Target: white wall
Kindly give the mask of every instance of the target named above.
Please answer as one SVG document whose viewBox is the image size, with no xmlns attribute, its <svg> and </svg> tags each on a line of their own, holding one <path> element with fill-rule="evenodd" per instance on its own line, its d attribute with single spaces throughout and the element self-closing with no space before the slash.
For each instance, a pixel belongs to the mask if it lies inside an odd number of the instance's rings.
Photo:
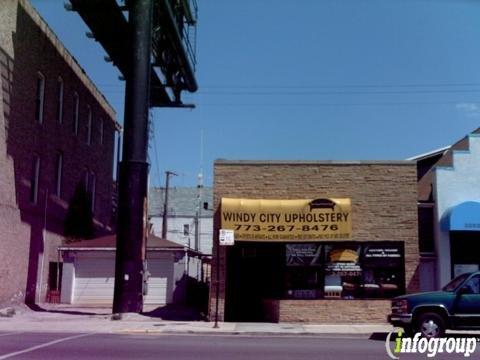
<svg viewBox="0 0 480 360">
<path fill-rule="evenodd" d="M 424 292 L 425 291 L 434 291 L 436 288 L 435 280 L 436 274 L 435 268 L 436 260 L 435 258 L 420 257 L 420 269 L 419 273 L 420 277 L 419 282 L 420 280 L 420 291 Z"/>
<path fill-rule="evenodd" d="M 454 151 L 453 156 L 453 168 L 442 167 L 436 168 L 433 185 L 435 202 L 435 241 L 437 260 L 437 288 L 445 285 L 451 278 L 450 239 L 448 229 L 442 229 L 441 222 L 447 218 L 450 210 L 457 205 L 467 201 L 480 201 L 480 135 L 470 134 L 469 139 L 469 151 Z"/>
<path fill-rule="evenodd" d="M 63 265 L 62 273 L 61 296 L 61 303 L 67 304 L 71 304 L 73 301 L 73 296 L 75 277 L 75 269 L 74 262 L 73 258 L 64 258 Z"/>
</svg>

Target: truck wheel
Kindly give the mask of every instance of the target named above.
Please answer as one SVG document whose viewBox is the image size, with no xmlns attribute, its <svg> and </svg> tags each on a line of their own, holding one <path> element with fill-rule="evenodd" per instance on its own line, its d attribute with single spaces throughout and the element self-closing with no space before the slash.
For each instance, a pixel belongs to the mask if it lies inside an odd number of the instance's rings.
<svg viewBox="0 0 480 360">
<path fill-rule="evenodd" d="M 434 338 L 443 337 L 445 333 L 446 328 L 445 321 L 442 316 L 436 313 L 432 312 L 428 312 L 420 315 L 418 319 L 416 328 L 416 332 L 420 332 L 423 337 L 430 338 Z"/>
</svg>

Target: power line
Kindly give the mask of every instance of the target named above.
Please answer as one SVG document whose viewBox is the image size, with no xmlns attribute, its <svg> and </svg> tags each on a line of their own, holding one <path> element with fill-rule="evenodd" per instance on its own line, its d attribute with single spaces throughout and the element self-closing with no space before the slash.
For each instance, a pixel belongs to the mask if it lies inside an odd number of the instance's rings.
<svg viewBox="0 0 480 360">
<path fill-rule="evenodd" d="M 335 103 L 197 103 L 197 106 L 218 107 L 266 107 L 315 107 L 344 106 L 406 106 L 417 105 L 421 106 L 436 105 L 457 105 L 462 103 L 461 101 L 439 101 L 435 102 L 376 102 L 354 103 L 341 102 Z M 480 100 L 468 100 L 462 102 L 465 103 L 476 103 L 480 104 Z"/>
<path fill-rule="evenodd" d="M 395 94 L 393 95 L 402 94 L 426 94 L 449 93 L 480 93 L 480 89 L 451 89 L 445 90 L 435 89 L 433 90 L 408 90 L 386 91 L 253 91 L 249 92 L 245 91 L 220 91 L 216 92 L 200 91 L 199 94 L 206 95 L 240 95 L 244 96 L 267 95 L 286 95 L 290 96 L 307 95 L 386 95 Z"/>
<path fill-rule="evenodd" d="M 306 91 L 244 91 L 240 90 L 236 91 L 200 91 L 195 94 L 201 95 L 230 96 L 230 95 L 241 96 L 292 96 L 319 95 L 323 96 L 338 95 L 395 95 L 444 94 L 452 94 L 456 93 L 460 94 L 475 93 L 480 93 L 480 89 L 432 89 L 416 90 L 412 89 L 408 90 L 376 90 L 354 91 L 350 90 L 336 91 L 329 91 L 315 90 L 313 89 Z M 109 94 L 121 93 L 121 91 L 113 90 L 105 90 L 104 93 Z"/>
<path fill-rule="evenodd" d="M 452 83 L 454 82 L 441 82 L 439 83 L 422 83 L 378 84 L 319 84 L 303 85 L 281 84 L 251 84 L 247 85 L 229 84 L 209 84 L 201 86 L 202 89 L 225 89 L 223 88 L 232 89 L 272 89 L 276 88 L 289 89 L 298 89 L 337 88 L 399 88 L 422 87 L 463 87 L 480 86 L 480 82 Z M 123 84 L 105 83 L 96 85 L 100 87 L 114 87 L 123 88 Z"/>
</svg>

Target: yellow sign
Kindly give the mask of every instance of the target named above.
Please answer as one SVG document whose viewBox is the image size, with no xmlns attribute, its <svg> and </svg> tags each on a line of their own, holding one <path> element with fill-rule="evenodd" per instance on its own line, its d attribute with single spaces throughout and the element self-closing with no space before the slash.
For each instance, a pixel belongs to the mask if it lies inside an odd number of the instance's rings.
<svg viewBox="0 0 480 360">
<path fill-rule="evenodd" d="M 351 204 L 350 199 L 327 198 L 304 200 L 278 200 L 222 198 L 221 207 L 221 228 L 234 230 L 235 240 L 252 241 L 307 241 L 330 240 L 346 240 L 351 239 L 352 228 L 351 215 Z"/>
</svg>

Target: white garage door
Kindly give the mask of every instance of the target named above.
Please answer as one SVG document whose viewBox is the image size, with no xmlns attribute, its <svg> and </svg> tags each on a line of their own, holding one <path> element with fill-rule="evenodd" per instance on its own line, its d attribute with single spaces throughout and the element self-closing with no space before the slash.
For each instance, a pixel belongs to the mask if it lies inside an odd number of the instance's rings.
<svg viewBox="0 0 480 360">
<path fill-rule="evenodd" d="M 114 283 L 115 261 L 113 257 L 111 258 L 77 258 L 75 266 L 75 281 L 73 303 L 78 304 L 112 304 L 113 300 Z"/>
<path fill-rule="evenodd" d="M 83 258 L 77 257 L 75 267 L 75 282 L 73 300 L 73 304 L 100 304 L 111 305 L 113 301 L 114 286 L 115 258 Z M 148 293 L 144 300 L 144 304 L 153 305 L 163 305 L 171 302 L 173 297 L 173 264 L 171 259 L 150 259 L 147 264 L 148 271 L 151 273 L 148 283 Z"/>
<path fill-rule="evenodd" d="M 171 260 L 163 259 L 149 259 L 147 262 L 147 268 L 150 273 L 150 277 L 148 283 L 148 293 L 144 299 L 144 304 L 152 305 L 156 304 L 161 305 L 173 302 L 172 301 L 173 293 L 173 264 Z"/>
</svg>

